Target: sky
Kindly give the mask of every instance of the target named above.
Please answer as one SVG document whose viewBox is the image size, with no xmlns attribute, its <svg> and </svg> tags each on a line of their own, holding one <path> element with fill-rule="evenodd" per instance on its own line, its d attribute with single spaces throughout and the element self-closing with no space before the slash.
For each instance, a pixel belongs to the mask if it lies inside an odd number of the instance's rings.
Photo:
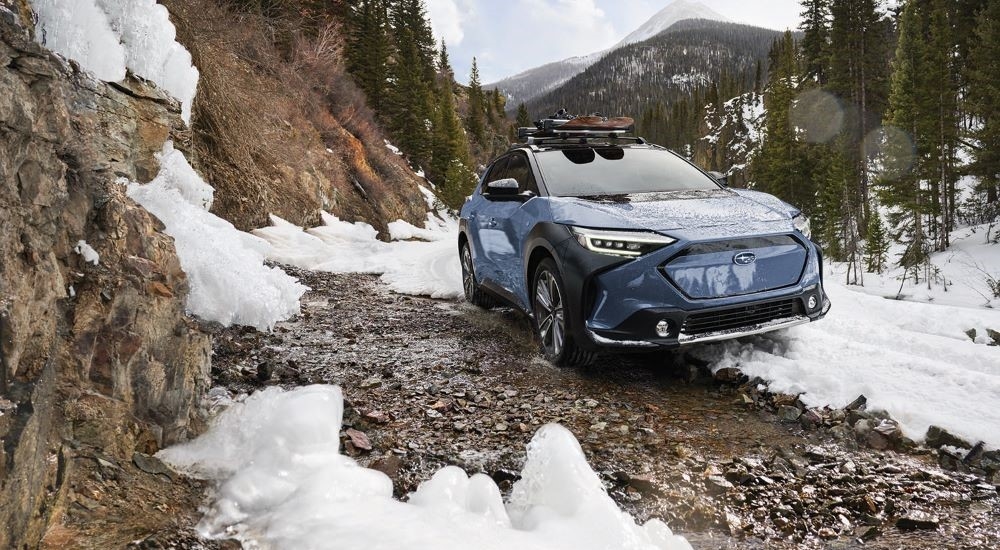
<svg viewBox="0 0 1000 550">
<path fill-rule="evenodd" d="M 600 51 L 615 44 L 674 0 L 425 0 L 433 28 L 439 40 L 445 39 L 457 81 L 467 82 L 473 56 L 477 58 L 482 82 L 487 84 L 549 62 Z M 800 0 L 700 0 L 704 4 L 733 21 L 782 30 L 799 26 Z"/>
</svg>

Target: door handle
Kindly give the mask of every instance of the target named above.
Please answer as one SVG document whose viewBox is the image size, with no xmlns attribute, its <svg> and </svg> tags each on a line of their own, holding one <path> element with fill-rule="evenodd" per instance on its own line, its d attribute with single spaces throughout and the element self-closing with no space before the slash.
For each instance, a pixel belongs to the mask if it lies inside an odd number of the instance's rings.
<svg viewBox="0 0 1000 550">
<path fill-rule="evenodd" d="M 491 227 L 495 227 L 497 226 L 497 222 L 496 218 L 490 218 L 488 222 L 488 226 Z"/>
</svg>

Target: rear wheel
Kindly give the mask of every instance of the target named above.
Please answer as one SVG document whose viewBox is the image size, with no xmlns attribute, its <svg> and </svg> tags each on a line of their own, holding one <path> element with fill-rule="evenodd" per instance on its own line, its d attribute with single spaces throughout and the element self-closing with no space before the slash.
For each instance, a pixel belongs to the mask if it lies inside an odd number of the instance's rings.
<svg viewBox="0 0 1000 550">
<path fill-rule="evenodd" d="M 495 300 L 480 289 L 475 274 L 469 242 L 465 242 L 461 245 L 460 256 L 464 294 L 467 301 L 476 306 L 485 309 L 490 309 L 496 306 Z"/>
<path fill-rule="evenodd" d="M 536 269 L 533 279 L 533 308 L 536 330 L 541 343 L 542 351 L 546 359 L 559 366 L 584 366 L 593 362 L 595 355 L 578 347 L 568 329 L 567 314 L 565 302 L 565 292 L 560 274 L 554 262 L 550 257 L 541 261 Z"/>
</svg>

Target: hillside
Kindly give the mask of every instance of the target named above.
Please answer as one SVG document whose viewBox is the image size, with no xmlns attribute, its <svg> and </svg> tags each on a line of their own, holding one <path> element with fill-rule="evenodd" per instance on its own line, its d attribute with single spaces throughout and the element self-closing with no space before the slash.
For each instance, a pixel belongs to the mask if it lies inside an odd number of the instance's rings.
<svg viewBox="0 0 1000 550">
<path fill-rule="evenodd" d="M 577 56 L 543 65 L 487 85 L 488 89 L 498 88 L 507 97 L 509 106 L 514 110 L 521 102 L 528 102 L 554 89 L 585 70 L 609 54 L 625 46 L 643 41 L 653 37 L 681 21 L 691 19 L 701 19 L 727 22 L 726 18 L 701 3 L 687 0 L 676 0 L 669 4 L 616 44 L 610 48 L 583 56 Z"/>
<path fill-rule="evenodd" d="M 178 41 L 188 48 L 201 74 L 190 133 L 180 146 L 194 153 L 192 163 L 217 189 L 213 211 L 244 231 L 269 224 L 268 213 L 302 224 L 319 222 L 321 209 L 346 219 L 368 222 L 383 231 L 396 218 L 418 223 L 426 216 L 426 206 L 417 186 L 422 182 L 399 157 L 383 146 L 386 137 L 361 93 L 345 73 L 334 7 L 309 12 L 306 2 L 288 2 L 279 16 L 252 9 L 253 3 L 226 3 L 213 0 L 164 0 L 178 29 Z"/>
<path fill-rule="evenodd" d="M 573 112 L 594 112 L 638 116 L 657 103 L 668 105 L 688 96 L 694 89 L 718 82 L 723 75 L 741 82 L 746 86 L 752 85 L 758 69 L 758 64 L 766 66 L 767 55 L 771 45 L 780 32 L 744 25 L 704 20 L 686 20 L 674 25 L 664 32 L 646 41 L 626 46 L 609 54 L 580 74 L 554 90 L 528 103 L 529 112 L 533 114 L 549 113 L 564 107 Z"/>
</svg>

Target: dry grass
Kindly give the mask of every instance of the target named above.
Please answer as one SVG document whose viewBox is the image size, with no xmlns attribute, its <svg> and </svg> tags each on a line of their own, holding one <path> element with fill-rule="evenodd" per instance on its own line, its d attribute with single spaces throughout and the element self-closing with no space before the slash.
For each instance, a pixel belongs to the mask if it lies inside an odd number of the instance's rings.
<svg viewBox="0 0 1000 550">
<path fill-rule="evenodd" d="M 337 28 L 330 23 L 309 34 L 288 20 L 275 21 L 259 15 L 235 13 L 214 0 L 166 0 L 178 29 L 178 39 L 189 48 L 201 75 L 194 111 L 194 134 L 191 145 L 197 166 L 217 189 L 214 211 L 244 230 L 266 225 L 269 212 L 300 225 L 316 224 L 321 208 L 349 220 L 364 220 L 383 230 L 387 222 L 399 218 L 418 223 L 426 212 L 411 171 L 384 147 L 383 138 L 361 93 L 344 72 Z"/>
</svg>

